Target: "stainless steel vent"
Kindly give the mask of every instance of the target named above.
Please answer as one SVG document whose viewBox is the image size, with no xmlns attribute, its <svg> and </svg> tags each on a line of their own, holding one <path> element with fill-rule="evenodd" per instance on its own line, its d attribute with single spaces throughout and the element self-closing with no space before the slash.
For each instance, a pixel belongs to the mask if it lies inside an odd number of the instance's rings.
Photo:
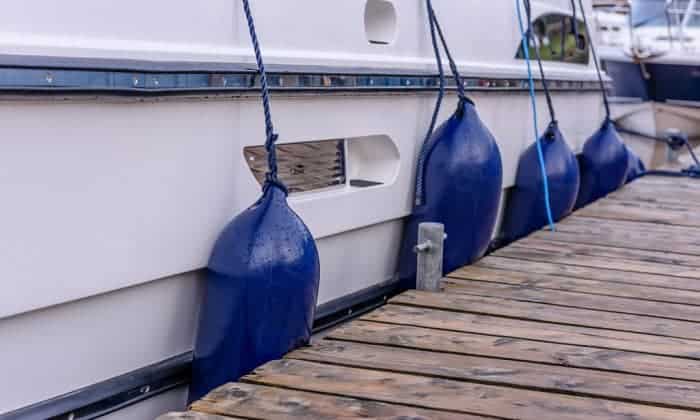
<svg viewBox="0 0 700 420">
<path fill-rule="evenodd" d="M 345 140 L 324 140 L 318 141 L 282 144 L 277 145 L 278 172 L 280 178 L 289 188 L 290 193 L 297 193 L 321 189 L 345 184 L 346 180 L 345 155 Z M 267 171 L 267 152 L 263 146 L 244 147 L 244 155 L 250 169 L 258 182 L 262 185 Z"/>
</svg>

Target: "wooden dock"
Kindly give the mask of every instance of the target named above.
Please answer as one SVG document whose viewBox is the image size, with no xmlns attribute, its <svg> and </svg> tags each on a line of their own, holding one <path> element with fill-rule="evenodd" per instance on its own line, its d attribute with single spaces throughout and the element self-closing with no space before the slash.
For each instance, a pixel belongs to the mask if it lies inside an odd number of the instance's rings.
<svg viewBox="0 0 700 420">
<path fill-rule="evenodd" d="M 231 419 L 492 419 L 571 420 L 575 419 L 664 420 L 700 419 L 700 184 L 700 180 L 646 177 L 579 211 L 558 224 L 557 232 L 542 230 L 449 275 L 444 281 L 444 293 L 408 291 L 390 300 L 388 304 L 338 328 L 314 344 L 265 365 L 236 383 L 224 385 L 193 405 L 188 413 L 171 413 L 160 419 L 226 420 Z"/>
</svg>

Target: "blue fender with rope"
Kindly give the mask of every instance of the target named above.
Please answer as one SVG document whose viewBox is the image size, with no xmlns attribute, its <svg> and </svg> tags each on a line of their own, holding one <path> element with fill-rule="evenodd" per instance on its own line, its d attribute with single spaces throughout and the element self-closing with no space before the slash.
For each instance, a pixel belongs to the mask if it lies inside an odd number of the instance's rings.
<svg viewBox="0 0 700 420">
<path fill-rule="evenodd" d="M 277 138 L 271 118 L 267 80 L 248 0 L 242 0 L 260 76 L 266 132 L 266 147 L 268 158 L 268 171 L 261 198 L 231 221 L 218 238 L 207 266 L 205 296 L 201 310 L 194 355 L 192 380 L 189 397 L 190 401 L 199 399 L 215 387 L 237 379 L 270 360 L 277 359 L 297 347 L 308 343 L 311 333 L 319 284 L 320 271 L 319 258 L 314 239 L 305 224 L 287 203 L 287 188 L 278 178 L 275 145 Z"/>
<path fill-rule="evenodd" d="M 599 130 L 592 135 L 584 144 L 582 153 L 579 157 L 579 164 L 581 172 L 581 185 L 575 208 L 581 208 L 594 201 L 621 187 L 627 180 L 630 162 L 636 161 L 628 155 L 632 153 L 623 142 L 611 117 L 610 107 L 594 44 L 588 24 L 586 12 L 582 0 L 578 0 L 583 20 L 598 78 L 605 109 L 605 118 Z M 576 4 L 571 0 L 572 8 L 576 9 Z"/>
<path fill-rule="evenodd" d="M 530 61 L 529 43 L 532 39 L 532 20 L 529 0 L 524 0 L 527 19 L 527 29 L 524 24 L 520 7 L 520 0 L 516 0 L 515 4 L 522 41 L 522 46 L 528 72 L 529 85 L 535 141 L 522 155 L 519 162 L 515 185 L 508 199 L 504 213 L 502 239 L 504 243 L 512 242 L 549 223 L 550 230 L 555 230 L 555 222 L 560 220 L 571 212 L 575 203 L 579 187 L 579 170 L 576 158 L 559 130 L 551 97 L 538 48 L 534 48 L 550 115 L 550 122 L 543 135 L 539 137 L 537 109 L 534 82 Z"/>
<path fill-rule="evenodd" d="M 426 0 L 426 5 L 432 43 L 440 76 L 440 89 L 430 125 L 418 159 L 416 179 L 414 209 L 406 224 L 400 253 L 399 274 L 403 288 L 415 288 L 416 256 L 414 252 L 419 224 L 423 222 L 434 222 L 443 223 L 448 235 L 445 242 L 443 269 L 449 271 L 472 262 L 482 256 L 488 248 L 496 223 L 502 188 L 502 163 L 499 149 L 493 136 L 479 118 L 474 104 L 465 94 L 463 80 L 451 55 L 431 1 Z M 457 109 L 448 120 L 435 129 L 437 118 L 445 92 L 445 78 L 439 44 L 443 47 L 456 83 L 458 98 Z"/>
</svg>

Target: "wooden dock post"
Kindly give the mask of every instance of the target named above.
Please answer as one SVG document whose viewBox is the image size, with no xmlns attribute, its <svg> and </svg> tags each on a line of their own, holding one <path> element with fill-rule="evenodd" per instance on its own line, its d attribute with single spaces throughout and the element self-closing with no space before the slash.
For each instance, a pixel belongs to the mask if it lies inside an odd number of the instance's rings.
<svg viewBox="0 0 700 420">
<path fill-rule="evenodd" d="M 440 291 L 440 284 L 443 274 L 443 248 L 445 237 L 445 232 L 444 225 L 439 223 L 422 223 L 419 225 L 418 238 L 418 243 L 415 248 L 417 255 L 417 290 L 431 291 L 435 292 Z"/>
</svg>

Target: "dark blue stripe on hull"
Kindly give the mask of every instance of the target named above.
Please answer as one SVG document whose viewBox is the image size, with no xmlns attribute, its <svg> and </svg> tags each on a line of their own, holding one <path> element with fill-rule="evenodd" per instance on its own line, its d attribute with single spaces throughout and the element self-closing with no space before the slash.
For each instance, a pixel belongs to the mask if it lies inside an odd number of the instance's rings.
<svg viewBox="0 0 700 420">
<path fill-rule="evenodd" d="M 603 60 L 603 65 L 606 72 L 613 80 L 612 96 L 620 97 L 639 98 L 646 101 L 650 99 L 648 91 L 648 85 L 642 74 L 640 66 L 636 63 L 612 61 Z"/>
<path fill-rule="evenodd" d="M 644 76 L 640 64 L 630 62 L 606 61 L 604 63 L 606 70 L 613 80 L 613 91 L 615 96 L 624 97 L 632 97 L 661 102 L 672 101 L 687 101 L 700 102 L 700 65 L 689 65 L 654 63 L 644 63 L 644 69 L 649 76 L 648 80 Z"/>
</svg>

